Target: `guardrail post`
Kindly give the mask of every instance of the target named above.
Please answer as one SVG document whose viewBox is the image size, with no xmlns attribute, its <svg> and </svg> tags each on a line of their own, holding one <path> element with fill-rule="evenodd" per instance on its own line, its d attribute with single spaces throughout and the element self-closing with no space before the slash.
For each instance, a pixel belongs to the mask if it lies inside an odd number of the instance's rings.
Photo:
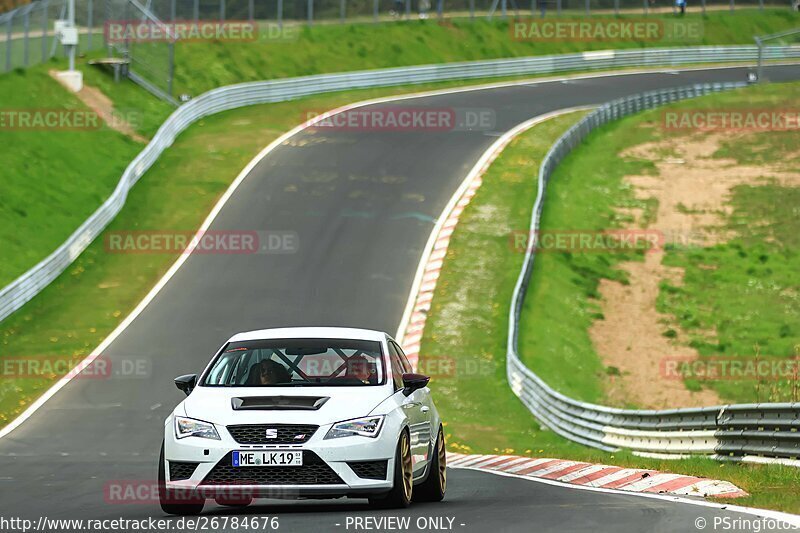
<svg viewBox="0 0 800 533">
<path fill-rule="evenodd" d="M 648 0 L 643 0 L 643 11 L 644 15 L 648 15 Z"/>
<path fill-rule="evenodd" d="M 614 0 L 614 11 L 615 15 L 619 15 L 619 0 Z"/>
<path fill-rule="evenodd" d="M 591 16 L 591 9 L 590 0 L 585 0 L 585 9 L 586 15 L 587 17 Z"/>
<path fill-rule="evenodd" d="M 733 12 L 735 11 L 735 0 L 730 0 L 730 11 Z"/>
<path fill-rule="evenodd" d="M 314 4 L 314 0 L 307 0 L 307 22 L 309 26 L 313 26 Z"/>
<path fill-rule="evenodd" d="M 220 0 L 220 4 L 219 6 L 220 12 L 219 17 L 220 15 L 220 21 L 223 22 L 226 20 L 226 0 Z"/>
<path fill-rule="evenodd" d="M 411 0 L 405 0 L 405 19 L 408 20 L 411 18 Z M 475 0 L 471 0 L 472 3 Z"/>
<path fill-rule="evenodd" d="M 255 21 L 254 20 L 254 0 L 249 0 L 248 3 L 248 20 L 251 22 Z"/>
<path fill-rule="evenodd" d="M 470 19 L 474 21 L 475 15 L 475 0 L 469 0 Z"/>
<path fill-rule="evenodd" d="M 440 20 L 441 19 L 443 18 L 443 1 L 445 0 L 438 0 L 437 5 L 437 16 Z"/>
<path fill-rule="evenodd" d="M 373 0 L 373 22 L 377 23 L 379 20 L 379 4 L 380 0 Z"/>
<path fill-rule="evenodd" d="M 344 23 L 345 22 L 346 14 L 346 0 L 340 0 L 340 23 Z"/>
<path fill-rule="evenodd" d="M 702 13 L 705 15 L 706 11 L 706 0 L 701 0 Z"/>
<path fill-rule="evenodd" d="M 560 16 L 561 16 L 562 12 L 562 0 L 557 0 L 557 15 Z M 619 0 L 614 0 L 618 3 Z"/>
<path fill-rule="evenodd" d="M 193 17 L 194 21 L 198 21 L 199 19 L 199 0 L 194 0 L 193 5 Z"/>
<path fill-rule="evenodd" d="M 277 9 L 277 20 L 279 28 L 282 28 L 283 22 L 283 0 L 278 0 Z"/>
</svg>

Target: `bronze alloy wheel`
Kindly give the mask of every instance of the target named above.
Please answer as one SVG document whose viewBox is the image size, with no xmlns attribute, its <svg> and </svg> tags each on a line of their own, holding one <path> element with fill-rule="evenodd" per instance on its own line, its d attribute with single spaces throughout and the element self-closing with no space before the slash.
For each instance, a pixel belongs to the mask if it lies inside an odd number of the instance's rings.
<svg viewBox="0 0 800 533">
<path fill-rule="evenodd" d="M 410 446 L 410 441 L 407 433 L 403 431 L 401 438 L 401 460 L 402 478 L 404 495 L 407 500 L 410 500 L 412 496 L 413 484 L 413 479 L 412 458 Z"/>
</svg>

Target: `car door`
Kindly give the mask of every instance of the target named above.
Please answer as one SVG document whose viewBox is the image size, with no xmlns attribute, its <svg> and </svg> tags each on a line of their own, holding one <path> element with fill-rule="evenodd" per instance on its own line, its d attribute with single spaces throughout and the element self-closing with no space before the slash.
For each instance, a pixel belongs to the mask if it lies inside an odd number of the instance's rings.
<svg viewBox="0 0 800 533">
<path fill-rule="evenodd" d="M 409 421 L 413 467 L 415 475 L 423 472 L 428 462 L 430 453 L 431 427 L 430 423 L 431 417 L 427 388 L 423 388 L 415 391 L 403 400 L 402 407 Z M 402 389 L 402 374 L 412 372 L 412 368 L 400 347 L 393 341 L 389 341 L 389 348 L 393 374 L 400 376 L 400 386 Z"/>
</svg>

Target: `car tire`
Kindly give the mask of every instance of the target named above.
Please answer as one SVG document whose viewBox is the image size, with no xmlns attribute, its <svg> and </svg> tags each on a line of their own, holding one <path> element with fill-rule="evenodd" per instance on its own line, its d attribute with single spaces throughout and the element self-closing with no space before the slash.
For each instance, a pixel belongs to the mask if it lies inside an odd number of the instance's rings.
<svg viewBox="0 0 800 533">
<path fill-rule="evenodd" d="M 369 499 L 371 505 L 379 508 L 386 509 L 404 508 L 410 505 L 413 495 L 413 472 L 409 432 L 405 430 L 401 433 L 398 443 L 395 456 L 395 465 L 393 477 L 393 486 L 389 493 L 378 497 L 373 497 Z"/>
<path fill-rule="evenodd" d="M 413 497 L 413 502 L 439 502 L 445 497 L 447 479 L 446 464 L 446 450 L 444 433 L 440 427 L 438 434 L 428 475 L 426 480 L 422 483 L 414 488 Z"/>
<path fill-rule="evenodd" d="M 205 499 L 200 497 L 192 497 L 188 498 L 181 494 L 176 496 L 177 493 L 166 487 L 165 465 L 164 452 L 164 445 L 162 441 L 161 451 L 159 457 L 158 480 L 158 489 L 160 506 L 163 512 L 173 515 L 196 515 L 201 513 L 205 504 Z M 180 499 L 181 503 L 174 503 Z"/>
</svg>

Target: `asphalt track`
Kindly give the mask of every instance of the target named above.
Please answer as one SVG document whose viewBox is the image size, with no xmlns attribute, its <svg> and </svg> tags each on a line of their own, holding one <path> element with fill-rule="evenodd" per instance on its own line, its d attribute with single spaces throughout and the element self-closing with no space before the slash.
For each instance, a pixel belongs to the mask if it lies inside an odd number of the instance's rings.
<svg viewBox="0 0 800 533">
<path fill-rule="evenodd" d="M 290 231 L 299 237 L 297 253 L 240 255 L 193 254 L 144 311 L 104 352 L 113 363 L 144 359 L 148 365 L 144 376 L 73 380 L 19 428 L 0 441 L 0 517 L 142 518 L 164 516 L 155 503 L 113 505 L 106 503 L 104 488 L 117 480 L 154 481 L 163 420 L 183 395 L 171 385 L 174 375 L 200 371 L 216 348 L 234 332 L 276 326 L 326 325 L 374 328 L 394 333 L 401 318 L 416 267 L 434 221 L 471 166 L 501 133 L 536 115 L 563 108 L 601 103 L 621 96 L 663 87 L 745 79 L 747 68 L 720 69 L 594 77 L 563 82 L 542 82 L 420 98 L 403 104 L 413 107 L 491 109 L 496 123 L 489 131 L 302 131 L 257 164 L 219 214 L 211 229 L 222 231 Z M 278 515 L 281 531 L 358 531 L 346 519 L 358 516 L 412 517 L 411 531 L 417 530 L 417 517 L 452 517 L 454 531 L 695 531 L 694 519 L 737 514 L 703 507 L 624 495 L 591 492 L 451 468 L 448 496 L 442 504 L 416 505 L 405 511 L 372 512 L 363 500 L 271 502 L 241 511 L 207 506 L 206 515 Z M 800 67 L 773 67 L 768 74 L 776 81 L 800 78 Z"/>
</svg>

